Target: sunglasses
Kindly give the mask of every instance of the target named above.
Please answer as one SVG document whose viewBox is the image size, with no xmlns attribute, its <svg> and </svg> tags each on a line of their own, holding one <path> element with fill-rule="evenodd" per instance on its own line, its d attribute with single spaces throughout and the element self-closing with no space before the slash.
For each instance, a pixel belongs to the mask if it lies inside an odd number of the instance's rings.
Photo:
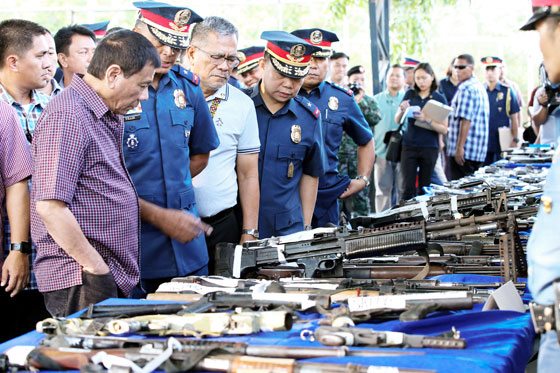
<svg viewBox="0 0 560 373">
<path fill-rule="evenodd" d="M 453 68 L 455 69 L 462 70 L 472 65 L 454 65 Z"/>
</svg>

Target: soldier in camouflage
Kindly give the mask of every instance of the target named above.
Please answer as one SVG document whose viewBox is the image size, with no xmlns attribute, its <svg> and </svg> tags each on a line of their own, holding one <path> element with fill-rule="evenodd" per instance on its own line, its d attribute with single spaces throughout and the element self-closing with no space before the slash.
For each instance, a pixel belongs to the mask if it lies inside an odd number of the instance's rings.
<svg viewBox="0 0 560 373">
<path fill-rule="evenodd" d="M 381 118 L 379 107 L 373 98 L 366 95 L 362 85 L 365 79 L 363 76 L 365 71 L 362 66 L 348 70 L 350 86 L 349 87 L 354 93 L 354 97 L 368 124 L 373 132 L 376 124 L 380 122 Z M 356 145 L 349 136 L 344 133 L 341 142 L 338 155 L 339 161 L 338 171 L 342 174 L 346 174 L 351 178 L 357 177 L 357 171 Z M 352 197 L 345 200 L 341 205 L 341 210 L 345 213 L 347 217 L 364 216 L 372 212 L 370 208 L 370 190 L 375 187 L 372 184 Z"/>
</svg>

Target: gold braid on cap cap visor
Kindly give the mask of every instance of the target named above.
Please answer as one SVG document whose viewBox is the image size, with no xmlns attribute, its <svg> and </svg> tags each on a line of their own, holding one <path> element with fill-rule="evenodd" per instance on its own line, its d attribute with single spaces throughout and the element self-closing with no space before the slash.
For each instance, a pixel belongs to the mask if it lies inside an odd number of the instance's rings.
<svg viewBox="0 0 560 373">
<path fill-rule="evenodd" d="M 164 32 L 180 37 L 188 37 L 188 33 L 189 27 L 185 25 L 185 31 L 174 30 L 174 29 L 169 28 L 165 30 L 164 31 Z M 141 21 L 159 30 L 164 26 L 162 26 L 154 22 L 149 20 L 144 17 L 140 17 L 140 21 Z M 173 22 L 170 22 L 170 27 Z"/>
<path fill-rule="evenodd" d="M 309 66 L 309 62 L 298 62 L 290 60 L 286 58 L 279 56 L 269 49 L 267 47 L 266 52 L 268 53 L 279 61 L 286 63 L 292 66 L 299 67 L 305 67 Z"/>
<path fill-rule="evenodd" d="M 257 66 L 260 60 L 264 59 L 261 56 L 261 58 L 251 61 L 248 63 L 244 64 L 240 64 L 237 68 L 237 72 L 239 73 L 243 73 L 251 70 Z"/>
<path fill-rule="evenodd" d="M 163 32 L 155 27 L 150 25 L 150 30 L 159 40 L 168 45 L 177 46 L 178 49 L 185 49 L 189 47 L 188 39 L 186 35 L 178 36 L 167 34 Z"/>
<path fill-rule="evenodd" d="M 305 77 L 308 73 L 310 66 L 308 65 L 301 69 L 301 67 L 297 67 L 292 65 L 285 66 L 273 56 L 271 56 L 270 60 L 274 67 L 281 73 L 285 75 L 301 77 L 301 78 Z"/>
<path fill-rule="evenodd" d="M 533 12 L 533 14 L 542 13 L 540 14 L 545 14 L 546 16 L 555 15 L 560 15 L 560 6 L 537 6 L 539 7 L 534 7 L 532 8 Z"/>
</svg>

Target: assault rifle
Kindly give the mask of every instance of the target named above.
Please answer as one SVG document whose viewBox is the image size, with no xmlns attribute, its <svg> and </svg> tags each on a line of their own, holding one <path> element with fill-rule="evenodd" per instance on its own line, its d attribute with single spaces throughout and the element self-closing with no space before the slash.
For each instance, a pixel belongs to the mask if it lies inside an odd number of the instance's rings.
<svg viewBox="0 0 560 373">
<path fill-rule="evenodd" d="M 278 292 L 294 300 L 303 295 L 309 296 L 309 299 L 324 299 L 333 302 L 344 302 L 348 297 L 363 295 L 371 296 L 391 294 L 419 293 L 449 291 L 468 291 L 478 295 L 489 295 L 492 290 L 501 286 L 501 283 L 488 283 L 484 284 L 452 282 L 444 282 L 437 280 L 413 280 L 401 279 L 381 280 L 350 278 L 323 278 L 319 279 L 301 278 L 282 278 L 277 282 L 249 279 L 229 279 L 212 276 L 191 276 L 183 278 L 177 278 L 159 288 L 157 293 L 151 294 L 152 298 L 163 300 L 172 300 L 181 299 L 195 301 L 205 298 L 209 291 L 215 292 L 216 289 L 229 294 L 251 293 L 255 288 L 259 287 L 272 297 Z M 515 284 L 519 290 L 524 290 L 525 283 Z M 419 272 L 418 267 L 414 267 L 415 273 Z M 324 308 L 325 302 L 321 302 L 320 307 Z"/>
<path fill-rule="evenodd" d="M 292 312 L 284 311 L 264 311 L 260 312 L 245 312 L 167 315 L 150 315 L 127 318 L 83 319 L 76 318 L 62 319 L 49 318 L 37 323 L 36 331 L 49 335 L 104 334 L 121 335 L 131 333 L 162 336 L 169 335 L 208 336 L 219 336 L 227 334 L 236 335 L 250 334 L 262 331 L 283 330 L 290 330 L 293 323 Z"/>
<path fill-rule="evenodd" d="M 24 359 L 28 361 L 26 365 L 36 369 L 60 371 L 67 370 L 100 371 L 100 365 L 112 371 L 150 372 L 159 369 L 167 371 L 187 371 L 193 369 L 199 370 L 225 372 L 249 371 L 258 367 L 259 371 L 283 371 L 288 368 L 291 372 L 302 372 L 317 371 L 329 373 L 355 372 L 364 373 L 374 371 L 379 367 L 348 364 L 344 365 L 318 363 L 298 362 L 295 358 L 307 358 L 333 356 L 405 356 L 423 355 L 422 352 L 405 351 L 401 352 L 355 351 L 340 348 L 302 347 L 293 348 L 274 346 L 243 346 L 243 344 L 233 348 L 214 342 L 212 346 L 194 350 L 172 338 L 168 341 L 168 346 L 159 347 L 146 344 L 139 348 L 125 348 L 93 350 L 66 348 L 39 347 L 31 351 Z M 392 372 L 407 373 L 424 373 L 433 371 L 403 368 L 382 367 Z M 251 348 L 264 357 L 225 353 L 232 350 L 246 351 Z M 283 357 L 268 357 L 267 355 Z M 9 359 L 2 359 L 7 363 Z"/>
<path fill-rule="evenodd" d="M 409 256 L 392 257 L 370 258 L 362 260 L 357 259 L 348 261 L 343 264 L 344 276 L 359 279 L 367 278 L 378 279 L 390 279 L 397 278 L 410 279 L 415 277 L 422 269 L 420 266 L 424 264 L 424 259 L 420 257 L 408 255 Z M 499 276 L 501 273 L 501 267 L 503 260 L 498 257 L 476 256 L 463 256 L 446 255 L 442 256 L 430 256 L 430 271 L 428 276 L 433 276 L 445 274 L 455 274 L 464 273 L 490 275 Z"/>
<path fill-rule="evenodd" d="M 321 344 L 331 346 L 340 346 L 344 345 L 351 346 L 392 347 L 429 348 L 442 349 L 462 349 L 466 348 L 466 340 L 461 338 L 459 332 L 454 329 L 450 332 L 437 336 L 413 335 L 397 332 L 389 332 L 377 331 L 367 328 L 320 326 L 315 331 L 307 330 L 302 331 L 301 335 L 302 339 L 315 340 L 319 341 Z"/>
<path fill-rule="evenodd" d="M 215 312 L 221 312 L 239 308 L 253 310 L 272 310 L 276 308 L 283 307 L 294 310 L 306 310 L 313 307 L 318 303 L 322 308 L 330 308 L 330 301 L 328 297 L 322 296 L 313 296 L 304 294 L 292 295 L 268 292 L 264 293 L 253 293 L 249 292 L 231 293 L 223 291 L 214 291 L 205 294 L 197 300 L 188 304 L 132 305 L 90 305 L 83 318 L 101 318 L 132 317 L 145 315 L 166 314 L 176 314 L 180 315 L 192 313 Z"/>
<path fill-rule="evenodd" d="M 304 277 L 339 277 L 343 276 L 342 263 L 343 259 L 399 254 L 415 250 L 427 258 L 426 249 L 426 234 L 424 221 L 411 221 L 391 224 L 381 227 L 349 231 L 346 227 L 330 228 L 322 228 L 298 233 L 288 236 L 246 242 L 242 245 L 226 244 L 222 243 L 217 245 L 216 260 L 216 271 L 218 275 L 229 277 L 254 277 L 259 268 L 266 266 L 294 263 L 303 270 Z"/>
<path fill-rule="evenodd" d="M 416 217 L 421 217 L 430 222 L 453 219 L 457 219 L 485 213 L 516 212 L 508 209 L 508 201 L 522 198 L 526 198 L 526 205 L 530 206 L 536 204 L 537 200 L 531 196 L 542 193 L 542 188 L 537 188 L 524 191 L 509 192 L 508 190 L 501 188 L 496 187 L 492 188 L 488 188 L 480 192 L 461 195 L 454 195 L 444 194 L 433 196 L 427 201 L 422 202 L 410 201 L 401 206 L 396 207 L 392 209 L 366 217 L 363 216 L 354 218 L 350 220 L 351 226 L 355 229 L 362 227 L 374 227 L 392 222 L 397 222 Z"/>
</svg>

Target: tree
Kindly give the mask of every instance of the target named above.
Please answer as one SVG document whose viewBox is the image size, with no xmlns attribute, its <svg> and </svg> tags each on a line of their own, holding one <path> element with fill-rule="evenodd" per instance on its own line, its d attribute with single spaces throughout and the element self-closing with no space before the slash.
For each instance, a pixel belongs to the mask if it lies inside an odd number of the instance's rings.
<svg viewBox="0 0 560 373">
<path fill-rule="evenodd" d="M 400 62 L 405 55 L 420 57 L 428 42 L 427 38 L 428 30 L 430 27 L 431 12 L 435 5 L 455 5 L 457 0 L 391 0 L 389 28 L 390 26 L 391 58 L 394 62 Z M 346 16 L 347 8 L 354 5 L 366 8 L 368 4 L 368 0 L 331 0 L 329 8 L 334 18 L 340 19 Z"/>
</svg>

